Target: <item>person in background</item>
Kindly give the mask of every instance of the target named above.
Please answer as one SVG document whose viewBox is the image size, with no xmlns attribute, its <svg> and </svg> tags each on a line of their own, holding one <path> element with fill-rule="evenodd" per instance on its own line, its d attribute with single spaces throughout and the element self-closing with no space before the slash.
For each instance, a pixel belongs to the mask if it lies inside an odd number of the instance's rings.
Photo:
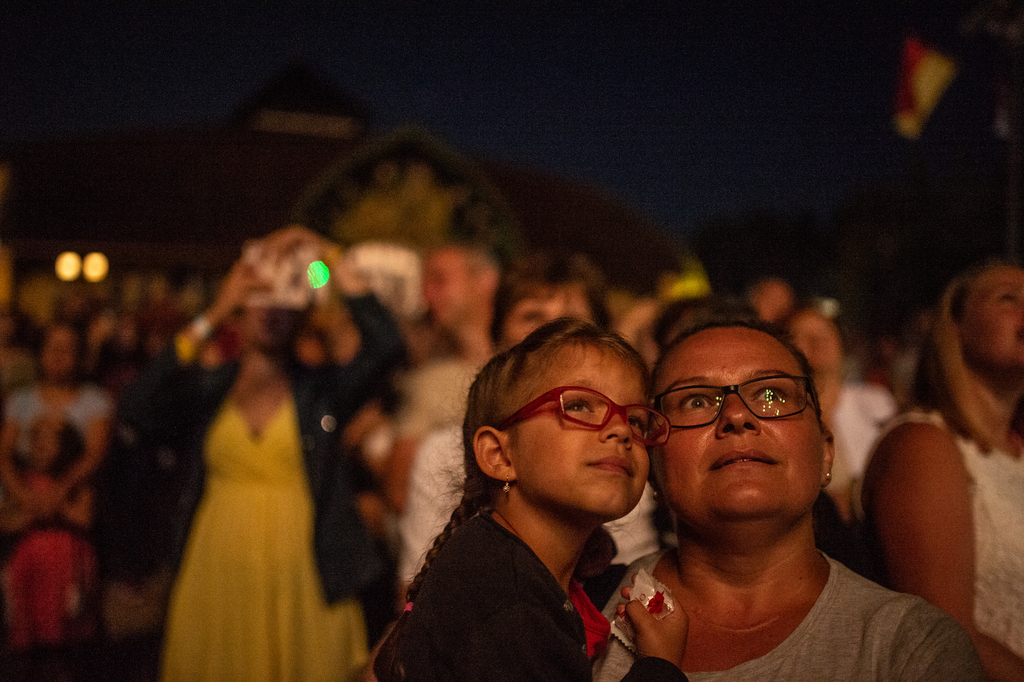
<svg viewBox="0 0 1024 682">
<path fill-rule="evenodd" d="M 747 299 L 758 315 L 764 321 L 775 324 L 783 324 L 793 310 L 796 304 L 796 294 L 791 284 L 781 277 L 766 277 L 754 283 L 748 290 Z"/>
<path fill-rule="evenodd" d="M 916 407 L 894 420 L 875 449 L 865 475 L 862 498 L 869 533 L 878 551 L 887 585 L 923 597 L 955 617 L 972 636 L 990 680 L 1024 680 L 1024 446 L 1017 422 L 1024 390 L 1024 269 L 998 263 L 979 266 L 954 279 L 944 291 L 929 335 L 921 351 L 914 393 Z"/>
<path fill-rule="evenodd" d="M 292 225 L 255 242 L 233 266 L 212 305 L 174 339 L 124 392 L 119 411 L 120 428 L 140 440 L 172 448 L 184 471 L 175 527 L 174 584 L 168 614 L 161 667 L 163 680 L 347 680 L 366 663 L 368 644 L 358 592 L 375 579 L 384 566 L 357 514 L 347 471 L 338 452 L 338 433 L 403 353 L 402 340 L 391 317 L 333 245 L 305 228 Z M 316 261 L 329 265 L 329 281 L 316 292 L 340 292 L 360 333 L 359 352 L 347 364 L 308 368 L 294 359 L 295 336 L 314 296 L 307 281 L 307 265 Z M 212 368 L 197 363 L 204 342 L 239 310 L 242 345 L 238 359 Z"/>
<path fill-rule="evenodd" d="M 803 352 L 811 367 L 824 422 L 834 436 L 835 453 L 832 469 L 832 480 L 827 490 L 835 502 L 844 521 L 849 524 L 854 518 L 852 500 L 863 476 L 871 450 L 885 423 L 896 414 L 898 408 L 892 394 L 884 387 L 854 380 L 849 375 L 850 369 L 841 334 L 835 320 L 817 306 L 810 305 L 798 308 L 787 320 L 787 327 L 794 344 Z"/>
<path fill-rule="evenodd" d="M 93 377 L 97 384 L 105 388 L 116 402 L 124 387 L 134 380 L 148 360 L 143 343 L 138 316 L 128 312 L 117 314 L 110 310 L 94 317 L 90 324 L 88 332 L 88 341 L 90 360 L 88 364 L 89 375 Z"/>
<path fill-rule="evenodd" d="M 41 651 L 54 667 L 49 672 L 69 674 L 74 648 L 95 638 L 99 631 L 97 554 L 88 534 L 93 518 L 94 489 L 84 482 L 69 493 L 62 504 L 49 515 L 41 515 L 38 509 L 10 504 L 0 505 L 0 524 L 5 532 L 19 534 L 4 572 L 3 589 L 11 646 L 18 652 Z M 76 428 L 59 416 L 46 414 L 36 418 L 30 429 L 30 446 L 24 469 L 19 476 L 24 487 L 45 496 L 47 489 L 56 486 L 70 468 L 78 462 L 84 451 L 83 440 Z"/>
<path fill-rule="evenodd" d="M 50 517 L 68 501 L 71 494 L 90 479 L 104 459 L 109 443 L 112 423 L 113 403 L 105 391 L 82 380 L 80 369 L 82 360 L 82 336 L 75 327 L 63 322 L 54 322 L 43 330 L 38 360 L 40 378 L 36 383 L 13 393 L 4 406 L 4 418 L 0 436 L 0 477 L 5 497 L 9 495 L 17 505 L 42 518 Z M 84 442 L 83 455 L 50 486 L 40 490 L 29 486 L 18 476 L 18 467 L 24 463 L 30 444 L 31 425 L 38 417 L 49 414 L 61 416 L 78 430 Z"/>
<path fill-rule="evenodd" d="M 439 248 L 426 255 L 423 267 L 423 295 L 427 308 L 427 314 L 437 333 L 453 346 L 455 356 L 483 365 L 492 354 L 493 348 L 489 333 L 494 307 L 494 295 L 500 275 L 500 266 L 486 248 L 470 244 L 452 243 Z"/>
<path fill-rule="evenodd" d="M 828 486 L 833 455 L 832 438 L 821 419 L 810 369 L 802 355 L 774 327 L 753 321 L 721 319 L 685 331 L 663 354 L 654 371 L 654 407 L 666 415 L 672 427 L 667 443 L 652 449 L 652 469 L 675 519 L 678 547 L 641 558 L 628 569 L 623 588 L 641 568 L 663 583 L 689 617 L 689 634 L 680 655 L 681 667 L 690 680 L 980 680 L 983 672 L 967 633 L 951 617 L 919 598 L 891 592 L 856 574 L 816 549 L 812 511 L 822 489 Z M 615 638 L 595 667 L 595 681 L 618 682 L 636 657 Z M 615 598 L 603 610 L 612 619 L 622 600 Z"/>
<path fill-rule="evenodd" d="M 489 333 L 493 311 L 494 293 L 498 285 L 500 268 L 485 248 L 468 244 L 448 244 L 428 254 L 423 265 L 423 293 L 432 333 L 435 337 L 435 354 L 422 364 L 411 369 L 399 380 L 399 403 L 394 420 L 395 439 L 387 458 L 373 465 L 386 499 L 395 513 L 401 513 L 405 506 L 409 473 L 420 441 L 433 430 L 460 421 L 464 412 L 466 394 L 475 374 L 491 355 L 493 348 Z"/>
<path fill-rule="evenodd" d="M 24 315 L 6 310 L 0 313 L 0 399 L 5 400 L 13 392 L 33 383 L 36 378 L 36 365 L 30 349 L 31 345 L 28 340 L 30 330 L 28 321 Z"/>
<path fill-rule="evenodd" d="M 495 296 L 490 335 L 495 348 L 506 349 L 519 342 L 543 324 L 561 317 L 572 317 L 590 321 L 607 330 L 610 320 L 606 302 L 607 290 L 604 275 L 588 257 L 580 253 L 536 251 L 516 259 L 503 273 Z"/>
</svg>

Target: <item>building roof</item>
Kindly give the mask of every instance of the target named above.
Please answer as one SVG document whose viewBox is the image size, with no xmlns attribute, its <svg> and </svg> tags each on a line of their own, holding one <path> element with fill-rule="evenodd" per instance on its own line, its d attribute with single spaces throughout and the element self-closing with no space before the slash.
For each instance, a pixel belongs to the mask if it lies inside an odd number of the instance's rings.
<svg viewBox="0 0 1024 682">
<path fill-rule="evenodd" d="M 13 151 L 6 159 L 11 178 L 0 211 L 0 241 L 12 249 L 17 266 L 48 263 L 62 250 L 103 250 L 114 268 L 160 267 L 222 272 L 236 259 L 244 242 L 288 223 L 313 186 L 350 157 L 382 137 L 365 135 L 365 116 L 358 105 L 342 95 L 334 94 L 312 74 L 293 64 L 243 106 L 229 124 L 205 128 L 96 134 L 31 142 Z M 685 248 L 659 226 L 635 212 L 606 191 L 551 174 L 489 159 L 472 159 L 471 164 L 503 198 L 527 247 L 567 249 L 587 253 L 604 269 L 612 285 L 639 292 L 652 290 L 661 272 L 678 270 Z M 353 122 L 347 135 L 331 135 L 321 128 L 268 128 L 261 113 L 271 111 Z"/>
<path fill-rule="evenodd" d="M 232 120 L 233 125 L 250 129 L 352 139 L 359 137 L 370 127 L 369 108 L 349 95 L 338 90 L 302 62 L 294 62 L 281 71 L 265 86 L 240 106 Z"/>
</svg>

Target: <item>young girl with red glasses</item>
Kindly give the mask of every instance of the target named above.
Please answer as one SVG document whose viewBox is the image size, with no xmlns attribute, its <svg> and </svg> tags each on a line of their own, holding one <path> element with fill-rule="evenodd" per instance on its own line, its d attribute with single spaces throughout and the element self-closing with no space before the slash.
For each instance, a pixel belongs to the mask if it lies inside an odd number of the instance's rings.
<svg viewBox="0 0 1024 682">
<path fill-rule="evenodd" d="M 470 390 L 463 430 L 465 477 L 462 501 L 426 556 L 424 565 L 408 589 L 406 609 L 378 653 L 374 670 L 380 682 L 404 680 L 591 680 L 591 657 L 603 648 L 609 626 L 572 577 L 589 538 L 603 523 L 625 516 L 641 498 L 649 467 L 646 446 L 664 443 L 668 436 L 668 419 L 645 405 L 649 379 L 644 361 L 625 341 L 588 323 L 564 319 L 543 326 L 517 345 L 495 357 L 481 370 Z M 688 622 L 679 608 L 659 622 L 635 601 L 625 611 L 635 629 L 640 656 L 624 680 L 683 680 L 675 658 L 685 642 Z"/>
</svg>

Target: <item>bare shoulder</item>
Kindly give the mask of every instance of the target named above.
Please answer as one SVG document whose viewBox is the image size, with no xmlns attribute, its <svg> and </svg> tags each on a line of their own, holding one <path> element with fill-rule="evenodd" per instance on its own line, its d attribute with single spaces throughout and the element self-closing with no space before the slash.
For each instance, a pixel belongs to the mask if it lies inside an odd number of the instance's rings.
<svg viewBox="0 0 1024 682">
<path fill-rule="evenodd" d="M 891 429 L 878 443 L 869 464 L 869 476 L 874 472 L 898 470 L 905 467 L 914 467 L 926 465 L 933 467 L 944 463 L 948 465 L 962 461 L 953 434 L 948 428 L 938 424 L 927 422 L 905 422 Z"/>
<path fill-rule="evenodd" d="M 969 501 L 969 477 L 953 433 L 942 425 L 922 422 L 907 422 L 894 427 L 878 444 L 865 474 L 862 495 L 863 506 L 871 514 L 885 513 L 895 520 L 900 518 L 909 523 L 911 516 L 924 513 L 935 519 L 948 514 L 965 515 Z"/>
</svg>

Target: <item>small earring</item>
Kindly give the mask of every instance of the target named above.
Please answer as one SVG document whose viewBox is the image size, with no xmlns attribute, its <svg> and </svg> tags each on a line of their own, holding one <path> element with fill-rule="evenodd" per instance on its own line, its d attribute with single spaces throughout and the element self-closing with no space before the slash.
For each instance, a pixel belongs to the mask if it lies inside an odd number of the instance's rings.
<svg viewBox="0 0 1024 682">
<path fill-rule="evenodd" d="M 510 484 L 508 479 L 506 479 L 505 483 L 502 490 L 506 495 L 510 493 Z"/>
<path fill-rule="evenodd" d="M 825 479 L 826 479 L 825 483 L 823 487 L 827 487 L 830 483 L 832 479 L 832 475 L 831 471 L 827 471 L 825 475 Z"/>
</svg>

